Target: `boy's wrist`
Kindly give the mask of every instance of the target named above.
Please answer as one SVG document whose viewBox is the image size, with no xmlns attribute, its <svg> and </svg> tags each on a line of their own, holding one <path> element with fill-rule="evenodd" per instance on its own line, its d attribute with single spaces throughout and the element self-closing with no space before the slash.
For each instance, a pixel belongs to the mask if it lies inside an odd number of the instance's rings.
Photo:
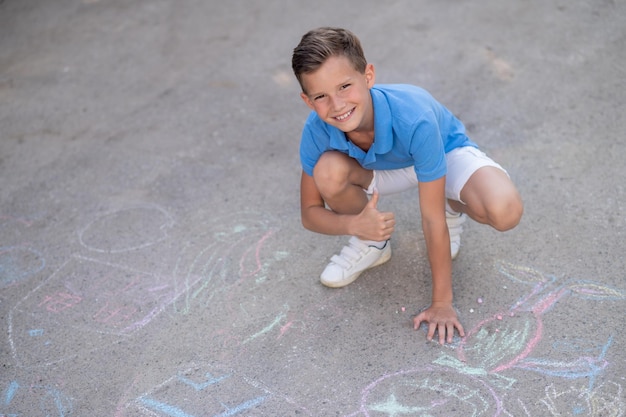
<svg viewBox="0 0 626 417">
<path fill-rule="evenodd" d="M 355 216 L 353 215 L 344 215 L 343 223 L 346 225 L 346 234 L 352 236 L 358 236 L 358 232 L 355 227 L 354 222 Z"/>
<path fill-rule="evenodd" d="M 432 303 L 431 303 L 433 307 L 449 307 L 453 305 L 453 301 L 451 298 L 448 302 L 448 300 L 437 300 L 433 299 Z"/>
</svg>

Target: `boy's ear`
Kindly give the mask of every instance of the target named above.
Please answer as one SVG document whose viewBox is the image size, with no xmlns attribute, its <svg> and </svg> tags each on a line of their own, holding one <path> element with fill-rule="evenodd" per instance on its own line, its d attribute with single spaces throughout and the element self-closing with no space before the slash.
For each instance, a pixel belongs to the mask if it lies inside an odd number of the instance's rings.
<svg viewBox="0 0 626 417">
<path fill-rule="evenodd" d="M 308 107 L 314 110 L 314 107 L 312 102 L 306 93 L 302 92 L 301 91 L 300 95 L 302 99 Z"/>
<path fill-rule="evenodd" d="M 365 74 L 368 88 L 372 88 L 375 83 L 375 69 L 373 64 L 369 63 L 366 67 L 365 70 Z"/>
</svg>

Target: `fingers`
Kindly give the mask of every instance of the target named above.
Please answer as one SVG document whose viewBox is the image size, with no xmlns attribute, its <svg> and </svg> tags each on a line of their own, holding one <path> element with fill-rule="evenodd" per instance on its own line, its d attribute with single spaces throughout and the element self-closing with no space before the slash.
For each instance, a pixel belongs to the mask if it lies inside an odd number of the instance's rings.
<svg viewBox="0 0 626 417">
<path fill-rule="evenodd" d="M 422 322 L 422 321 L 426 321 L 424 317 L 424 313 L 423 312 L 413 318 L 414 327 L 413 325 L 414 330 L 417 330 L 420 326 Z"/>
<path fill-rule="evenodd" d="M 417 330 L 423 322 L 428 323 L 427 340 L 432 341 L 435 337 L 435 333 L 437 333 L 438 342 L 442 345 L 446 343 L 452 343 L 454 335 L 455 329 L 458 331 L 460 337 L 465 337 L 464 329 L 458 320 L 446 321 L 439 322 L 435 321 L 431 321 L 426 317 L 425 312 L 423 312 L 413 318 L 413 326 L 414 330 Z"/>
<path fill-rule="evenodd" d="M 465 337 L 465 334 L 463 326 L 458 322 L 454 324 L 458 332 L 461 337 Z"/>
<path fill-rule="evenodd" d="M 379 194 L 377 190 L 375 189 L 373 193 L 372 197 L 369 201 L 367 205 L 370 208 L 377 209 L 377 205 L 379 200 Z"/>
</svg>

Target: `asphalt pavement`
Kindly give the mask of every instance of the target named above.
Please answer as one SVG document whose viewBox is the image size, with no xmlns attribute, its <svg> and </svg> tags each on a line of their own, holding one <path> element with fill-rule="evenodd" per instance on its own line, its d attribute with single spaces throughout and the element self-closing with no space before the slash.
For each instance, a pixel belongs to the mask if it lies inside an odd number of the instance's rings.
<svg viewBox="0 0 626 417">
<path fill-rule="evenodd" d="M 626 116 L 626 4 L 623 0 L 548 1 L 526 0 L 433 1 L 419 0 L 318 2 L 161 0 L 0 0 L 0 326 L 0 417 L 382 416 L 622 416 L 626 414 L 626 258 L 623 254 L 626 231 Z M 398 225 L 392 242 L 393 258 L 342 289 L 324 288 L 318 274 L 348 238 L 317 235 L 300 226 L 298 137 L 308 112 L 290 68 L 291 52 L 307 29 L 325 25 L 347 27 L 359 36 L 380 83 L 412 83 L 426 88 L 464 122 L 472 139 L 507 169 L 525 201 L 525 215 L 518 228 L 502 234 L 472 221 L 467 224 L 459 257 L 454 262 L 455 306 L 468 335 L 446 346 L 427 341 L 425 329 L 413 330 L 411 318 L 430 303 L 430 280 L 416 192 L 383 198 L 379 206 L 396 214 Z"/>
</svg>

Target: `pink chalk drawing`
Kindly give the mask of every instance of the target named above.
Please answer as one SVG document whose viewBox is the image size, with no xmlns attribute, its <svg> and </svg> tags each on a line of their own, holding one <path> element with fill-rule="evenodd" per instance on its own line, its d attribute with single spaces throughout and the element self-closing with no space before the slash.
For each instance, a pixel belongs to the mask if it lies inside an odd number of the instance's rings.
<svg viewBox="0 0 626 417">
<path fill-rule="evenodd" d="M 589 300 L 626 300 L 626 291 L 606 286 L 600 283 L 580 280 L 568 280 L 560 284 L 555 276 L 543 274 L 531 268 L 518 266 L 499 261 L 497 268 L 500 273 L 513 281 L 532 286 L 531 291 L 519 299 L 506 311 L 499 313 L 480 322 L 467 332 L 456 348 L 456 357 L 442 355 L 435 363 L 452 367 L 463 373 L 472 375 L 491 376 L 495 377 L 494 381 L 510 386 L 515 382 L 502 373 L 512 368 L 529 370 L 549 375 L 572 379 L 584 377 L 590 377 L 590 390 L 596 377 L 607 365 L 605 358 L 608 349 L 612 343 L 612 337 L 599 347 L 597 356 L 584 356 L 568 362 L 536 358 L 531 356 L 537 345 L 542 340 L 544 329 L 544 316 L 561 300 L 567 297 L 576 297 Z"/>
<path fill-rule="evenodd" d="M 187 314 L 191 310 L 192 304 L 198 303 L 204 306 L 212 303 L 212 298 L 218 294 L 229 296 L 230 289 L 247 281 L 250 284 L 261 283 L 267 279 L 268 269 L 272 262 L 288 256 L 287 252 L 276 252 L 269 258 L 262 258 L 261 252 L 266 242 L 276 232 L 266 226 L 242 221 L 230 231 L 223 233 L 216 233 L 211 238 L 211 243 L 196 254 L 185 269 L 185 258 L 189 255 L 185 247 L 181 252 L 173 273 L 175 279 L 174 284 L 177 289 L 184 292 L 184 296 L 177 300 L 174 307 L 178 313 Z"/>
<path fill-rule="evenodd" d="M 147 325 L 171 306 L 174 313 L 188 314 L 193 304 L 203 309 L 218 297 L 225 317 L 231 317 L 238 326 L 236 334 L 224 333 L 224 340 L 241 346 L 279 327 L 285 316 L 289 306 L 272 306 L 271 310 L 241 315 L 240 302 L 229 303 L 230 299 L 239 295 L 238 285 L 246 282 L 252 285 L 261 285 L 266 278 L 271 263 L 287 256 L 287 252 L 274 252 L 268 257 L 262 252 L 267 240 L 276 232 L 266 222 L 235 215 L 234 219 L 215 219 L 219 228 L 208 227 L 205 239 L 211 243 L 192 258 L 187 271 L 184 267 L 191 243 L 184 244 L 172 274 L 157 274 L 113 262 L 75 254 L 15 305 L 9 312 L 8 323 L 9 344 L 16 363 L 23 366 L 44 366 L 71 358 L 80 352 L 88 352 L 99 349 L 130 336 Z M 174 223 L 168 213 L 157 207 L 150 206 L 123 210 L 109 214 L 91 223 L 80 232 L 81 244 L 99 257 L 110 258 L 124 251 L 139 250 L 158 244 L 167 234 L 162 228 L 169 228 Z M 107 240 L 107 229 L 122 229 L 129 223 L 144 215 L 148 217 L 138 229 L 124 234 L 122 243 Z M 145 231 L 146 221 L 158 229 L 156 233 Z M 250 329 L 251 337 L 241 336 L 242 327 Z M 74 350 L 73 345 L 81 346 L 80 351 Z M 270 324 L 263 323 L 270 316 Z"/>
<path fill-rule="evenodd" d="M 383 375 L 363 389 L 360 410 L 345 417 L 363 417 L 414 415 L 424 416 L 447 415 L 454 409 L 454 415 L 473 416 L 513 416 L 512 409 L 529 417 L 533 415 L 522 399 L 506 404 L 504 398 L 511 402 L 510 390 L 517 381 L 506 372 L 510 370 L 525 370 L 564 380 L 585 380 L 586 385 L 559 391 L 553 383 L 546 387 L 544 398 L 540 400 L 540 415 L 565 416 L 582 415 L 596 417 L 605 416 L 620 417 L 624 415 L 626 407 L 621 384 L 610 381 L 597 384 L 598 378 L 609 365 L 606 358 L 614 338 L 610 335 L 605 342 L 599 343 L 582 339 L 570 339 L 554 345 L 552 351 L 565 353 L 567 358 L 551 359 L 532 356 L 543 336 L 545 315 L 560 301 L 570 297 L 594 301 L 618 301 L 626 299 L 626 291 L 597 282 L 569 279 L 561 280 L 552 275 L 546 275 L 534 269 L 499 261 L 496 266 L 497 271 L 514 282 L 531 286 L 531 290 L 516 301 L 509 309 L 497 313 L 481 321 L 467 332 L 465 337 L 456 340 L 452 347 L 456 355 L 442 353 L 430 366 Z"/>
<path fill-rule="evenodd" d="M 43 299 L 38 305 L 40 307 L 45 306 L 45 309 L 50 312 L 57 313 L 70 308 L 80 303 L 82 299 L 81 297 L 75 294 L 71 294 L 66 292 L 58 292 L 51 295 L 46 295 Z"/>
<path fill-rule="evenodd" d="M 9 344 L 16 363 L 20 365 L 46 365 L 71 358 L 78 353 L 74 346 L 79 346 L 86 351 L 98 349 L 130 335 L 147 324 L 172 302 L 175 295 L 171 285 L 167 285 L 168 278 L 117 265 L 75 255 L 16 304 L 9 312 L 8 323 Z M 32 329 L 38 329 L 37 337 L 33 337 Z"/>
</svg>

